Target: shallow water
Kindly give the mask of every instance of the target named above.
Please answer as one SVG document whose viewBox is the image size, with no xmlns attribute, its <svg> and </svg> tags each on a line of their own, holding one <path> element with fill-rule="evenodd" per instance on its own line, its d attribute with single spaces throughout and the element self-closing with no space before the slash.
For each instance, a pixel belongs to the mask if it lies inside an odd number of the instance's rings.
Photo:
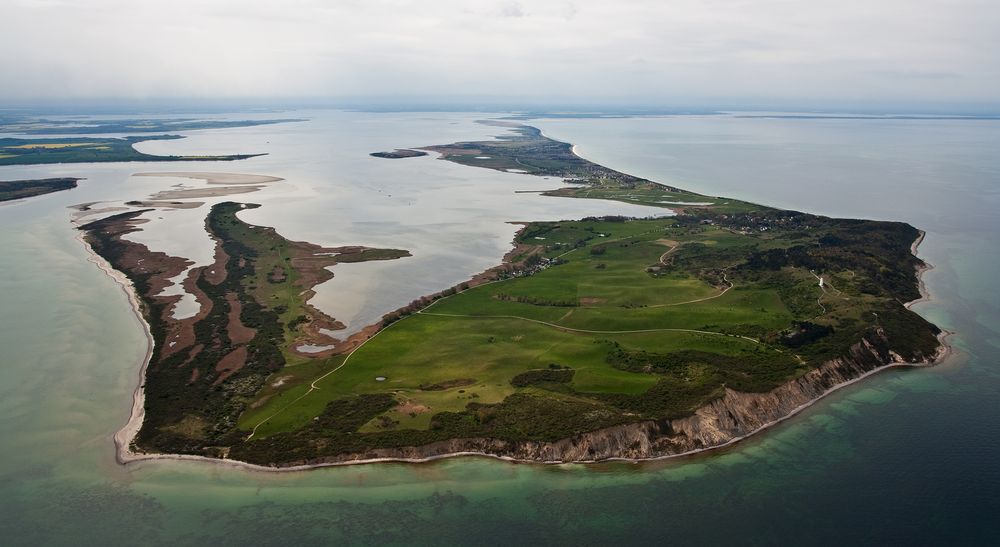
<svg viewBox="0 0 1000 547">
<path fill-rule="evenodd" d="M 764 435 L 713 455 L 640 465 L 532 466 L 469 457 L 423 465 L 377 465 L 274 474 L 192 462 L 148 462 L 125 468 L 114 463 L 111 436 L 126 420 L 145 342 L 120 288 L 90 263 L 69 222 L 69 205 L 85 201 L 142 199 L 159 187 L 128 175 L 144 171 L 191 171 L 194 164 L 71 165 L 0 168 L 0 179 L 85 174 L 83 187 L 0 208 L 0 439 L 0 533 L 4 544 L 320 544 L 334 541 L 412 544 L 499 543 L 791 543 L 995 543 L 999 538 L 1000 449 L 1000 295 L 991 287 L 1000 261 L 991 240 L 998 230 L 1000 122 L 685 118 L 538 121 L 546 134 L 576 143 L 580 154 L 610 167 L 702 192 L 827 214 L 905 220 L 929 232 L 919 254 L 937 266 L 924 277 L 935 300 L 915 307 L 927 318 L 958 333 L 952 340 L 965 356 L 934 369 L 887 372 L 832 396 Z M 369 159 L 367 152 L 484 137 L 496 129 L 473 125 L 474 115 L 303 113 L 317 122 L 194 133 L 188 140 L 148 142 L 150 152 L 226 153 L 268 151 L 271 155 L 239 163 L 197 164 L 196 170 L 276 175 L 288 179 L 235 200 L 265 203 L 242 218 L 278 228 L 284 236 L 327 245 L 362 244 L 413 249 L 415 257 L 396 261 L 336 266 L 334 280 L 316 297 L 339 318 L 362 322 L 390 302 L 438 289 L 490 265 L 506 250 L 515 227 L 505 221 L 582 216 L 623 206 L 512 193 L 549 187 L 557 182 L 464 167 L 426 157 L 402 160 Z M 193 229 L 160 240 L 188 249 L 195 260 L 210 260 Z M 356 296 L 338 300 L 338 282 Z"/>
<path fill-rule="evenodd" d="M 346 336 L 378 320 L 382 315 L 421 296 L 450 287 L 496 264 L 507 251 L 518 227 L 510 221 L 571 218 L 599 214 L 664 215 L 667 211 L 612 202 L 585 202 L 514 192 L 558 187 L 558 181 L 485 170 L 471 170 L 430 156 L 394 160 L 371 157 L 370 152 L 393 149 L 403 142 L 410 146 L 489 138 L 498 130 L 474 122 L 478 117 L 466 115 L 373 115 L 322 111 L 302 113 L 312 121 L 214 132 L 199 132 L 184 140 L 143 142 L 138 148 L 144 152 L 164 155 L 226 150 L 268 150 L 268 156 L 226 164 L 216 163 L 212 170 L 270 175 L 285 178 L 254 193 L 204 199 L 208 204 L 230 199 L 265 204 L 239 215 L 248 222 L 275 227 L 286 237 L 326 246 L 357 245 L 408 249 L 413 256 L 388 262 L 344 264 L 334 268 L 335 278 L 317 288 L 312 303 L 348 326 L 337 336 Z M 190 258 L 200 265 L 212 262 L 213 243 L 203 233 L 204 208 L 145 215 L 151 221 L 130 238 L 167 253 Z M 186 178 L 132 177 L 128 182 L 150 193 L 177 183 L 195 187 L 213 186 Z M 207 172 L 199 162 L 195 169 Z"/>
</svg>

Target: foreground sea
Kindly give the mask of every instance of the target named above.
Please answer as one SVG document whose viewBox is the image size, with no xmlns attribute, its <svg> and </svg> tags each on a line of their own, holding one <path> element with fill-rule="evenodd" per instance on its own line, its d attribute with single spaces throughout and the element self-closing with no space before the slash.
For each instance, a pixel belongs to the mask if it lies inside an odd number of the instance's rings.
<svg viewBox="0 0 1000 547">
<path fill-rule="evenodd" d="M 928 232 L 918 254 L 935 267 L 923 276 L 933 299 L 914 309 L 949 331 L 957 355 L 937 368 L 889 371 L 839 391 L 777 427 L 724 451 L 646 464 L 516 465 L 484 458 L 459 458 L 418 465 L 382 464 L 272 474 L 200 462 L 154 461 L 122 467 L 115 462 L 112 435 L 126 422 L 146 341 L 121 288 L 91 262 L 71 223 L 74 203 L 138 199 L 178 183 L 178 179 L 130 177 L 144 171 L 219 171 L 281 176 L 287 179 L 259 192 L 228 198 L 265 205 L 242 216 L 250 222 L 274 226 L 285 236 L 327 245 L 362 244 L 409 248 L 415 257 L 389 263 L 338 266 L 316 302 L 354 328 L 422 293 L 443 288 L 497 261 L 517 227 L 506 221 L 567 218 L 606 213 L 651 214 L 650 210 L 606 202 L 550 198 L 513 191 L 553 188 L 559 182 L 465 167 L 427 158 L 383 161 L 366 156 L 371 151 L 482 138 L 497 130 L 473 123 L 483 114 L 381 114 L 319 111 L 275 114 L 307 118 L 309 122 L 185 133 L 188 139 L 140 144 L 147 153 L 271 153 L 240 163 L 134 164 L 0 167 L 0 180 L 49 176 L 86 176 L 79 188 L 0 207 L 0 545 L 316 544 L 744 544 L 996 544 L 1000 537 L 1000 294 L 994 287 L 1000 261 L 996 240 L 1000 225 L 1000 120 L 799 119 L 720 116 L 533 120 L 547 135 L 576 144 L 578 154 L 609 167 L 710 195 L 721 195 L 820 214 L 905 221 Z M 201 210 L 155 212 L 137 239 L 199 261 L 211 250 L 199 235 Z"/>
</svg>

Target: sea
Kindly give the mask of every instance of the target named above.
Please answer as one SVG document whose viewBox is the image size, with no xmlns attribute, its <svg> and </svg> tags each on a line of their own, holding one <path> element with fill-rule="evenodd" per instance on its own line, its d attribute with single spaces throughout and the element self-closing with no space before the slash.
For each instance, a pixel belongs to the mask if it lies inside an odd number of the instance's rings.
<svg viewBox="0 0 1000 547">
<path fill-rule="evenodd" d="M 138 150 L 153 154 L 268 153 L 240 162 L 164 162 L 0 167 L 0 180 L 69 176 L 86 177 L 77 188 L 0 206 L 0 545 L 718 545 L 1000 545 L 1000 292 L 995 287 L 1000 265 L 1000 120 L 798 117 L 738 114 L 530 120 L 548 136 L 577 145 L 579 155 L 608 167 L 693 191 L 830 216 L 905 221 L 927 232 L 918 254 L 934 267 L 923 276 L 931 298 L 913 309 L 951 333 L 954 356 L 935 368 L 890 370 L 834 393 L 786 422 L 729 448 L 694 456 L 644 463 L 557 465 L 514 464 L 482 457 L 462 457 L 421 464 L 378 464 L 276 473 L 205 462 L 161 460 L 119 465 L 112 437 L 127 421 L 147 341 L 122 288 L 94 264 L 76 229 L 77 204 L 97 202 L 90 209 L 116 208 L 164 190 L 211 185 L 175 176 L 135 177 L 140 172 L 227 172 L 282 177 L 253 193 L 207 198 L 199 209 L 153 211 L 132 239 L 203 265 L 212 259 L 202 220 L 210 203 L 225 200 L 263 204 L 240 214 L 248 222 L 275 227 L 285 237 L 329 246 L 362 245 L 410 249 L 414 256 L 394 261 L 337 265 L 332 280 L 319 287 L 313 303 L 346 323 L 349 333 L 410 300 L 454 284 L 500 261 L 521 222 L 613 214 L 654 217 L 667 211 L 618 203 L 541 196 L 537 191 L 560 187 L 559 180 L 466 167 L 428 157 L 394 160 L 372 158 L 370 152 L 488 138 L 504 131 L 475 121 L 504 114 L 464 113 L 383 113 L 317 110 L 212 115 L 224 119 L 303 118 L 300 123 L 182 132 L 186 139 L 139 143 Z"/>
</svg>

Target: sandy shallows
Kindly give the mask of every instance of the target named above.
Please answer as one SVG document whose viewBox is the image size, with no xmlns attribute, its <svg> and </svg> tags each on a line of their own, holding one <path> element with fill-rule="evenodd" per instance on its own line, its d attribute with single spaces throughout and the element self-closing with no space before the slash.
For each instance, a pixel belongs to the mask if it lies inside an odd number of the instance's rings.
<svg viewBox="0 0 1000 547">
<path fill-rule="evenodd" d="M 170 177 L 187 178 L 203 180 L 209 184 L 260 184 L 285 180 L 283 178 L 263 175 L 232 173 L 202 172 L 147 172 L 145 173 L 137 173 L 132 176 L 161 177 Z"/>
</svg>

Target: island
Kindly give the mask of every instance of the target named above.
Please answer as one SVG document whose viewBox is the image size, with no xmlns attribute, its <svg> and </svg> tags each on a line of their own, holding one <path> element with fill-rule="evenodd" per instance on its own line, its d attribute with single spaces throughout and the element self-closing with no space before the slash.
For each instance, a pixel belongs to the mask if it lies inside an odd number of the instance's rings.
<svg viewBox="0 0 1000 547">
<path fill-rule="evenodd" d="M 77 188 L 77 183 L 81 178 L 64 177 L 62 178 L 55 178 L 26 180 L 0 181 L 0 202 L 23 199 L 40 195 Z"/>
<path fill-rule="evenodd" d="M 403 149 L 396 149 L 395 151 L 389 152 L 374 152 L 370 154 L 370 156 L 387 159 L 399 159 L 416 157 L 427 156 L 427 152 L 419 150 Z"/>
<path fill-rule="evenodd" d="M 228 202 L 212 207 L 205 224 L 218 245 L 215 265 L 190 269 L 183 286 L 201 303 L 196 316 L 176 320 L 170 312 L 179 296 L 159 296 L 166 283 L 191 265 L 120 237 L 139 226 L 141 211 L 122 213 L 81 227 L 92 249 L 133 284 L 138 307 L 154 341 L 129 425 L 116 437 L 121 462 L 158 457 L 197 457 L 279 469 L 384 461 L 422 461 L 459 455 L 481 455 L 516 461 L 557 463 L 664 458 L 726 446 L 795 414 L 829 392 L 890 367 L 931 365 L 948 354 L 942 331 L 908 308 L 924 295 L 920 275 L 928 266 L 914 255 L 923 233 L 905 223 L 833 218 L 694 193 L 619 172 L 577 156 L 571 145 L 547 138 L 535 127 L 491 121 L 505 130 L 496 140 L 425 147 L 446 161 L 504 171 L 563 178 L 570 185 L 547 192 L 553 196 L 608 199 L 658 206 L 673 215 L 643 219 L 614 216 L 527 223 L 520 229 L 503 263 L 461 284 L 414 301 L 344 341 L 331 338 L 338 322 L 307 305 L 310 288 L 330 273 L 324 268 L 342 261 L 397 259 L 406 251 L 362 248 L 324 249 L 283 239 L 273 229 L 245 224 L 236 214 L 253 205 Z"/>
<path fill-rule="evenodd" d="M 24 139 L 16 138 L 0 138 L 0 165 L 28 165 L 62 163 L 121 162 L 200 161 L 228 161 L 241 160 L 259 156 L 264 154 L 208 155 L 160 156 L 141 153 L 132 146 L 138 142 L 154 140 L 169 140 L 185 138 L 178 135 L 158 135 L 152 136 L 112 138 L 97 138 L 87 137 Z"/>
</svg>

